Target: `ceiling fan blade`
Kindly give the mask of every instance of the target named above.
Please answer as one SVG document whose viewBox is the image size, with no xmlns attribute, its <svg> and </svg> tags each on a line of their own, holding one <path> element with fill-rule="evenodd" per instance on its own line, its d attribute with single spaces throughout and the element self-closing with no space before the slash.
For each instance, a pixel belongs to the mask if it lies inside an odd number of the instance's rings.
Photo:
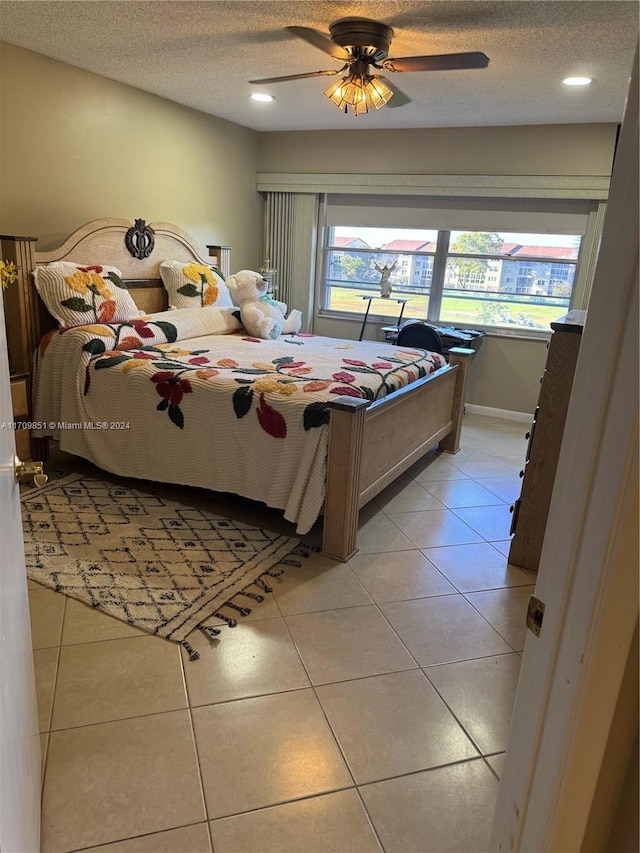
<svg viewBox="0 0 640 853">
<path fill-rule="evenodd" d="M 376 75 L 392 90 L 393 95 L 385 106 L 388 108 L 395 108 L 404 106 L 413 100 L 390 79 L 381 75 Z"/>
<path fill-rule="evenodd" d="M 383 61 L 382 66 L 387 71 L 403 72 L 449 70 L 484 68 L 489 65 L 489 59 L 483 52 L 469 52 L 464 53 L 396 58 L 389 58 Z"/>
<path fill-rule="evenodd" d="M 312 78 L 322 76 L 333 76 L 340 73 L 345 69 L 342 68 L 334 70 L 328 70 L 276 77 L 247 81 L 251 84 L 269 84 L 292 80 Z"/>
<path fill-rule="evenodd" d="M 335 44 L 328 38 L 321 33 L 311 28 L 299 26 L 288 26 L 285 28 L 298 37 L 301 38 L 314 46 L 337 59 L 344 61 L 348 56 L 347 52 L 341 47 Z"/>
</svg>

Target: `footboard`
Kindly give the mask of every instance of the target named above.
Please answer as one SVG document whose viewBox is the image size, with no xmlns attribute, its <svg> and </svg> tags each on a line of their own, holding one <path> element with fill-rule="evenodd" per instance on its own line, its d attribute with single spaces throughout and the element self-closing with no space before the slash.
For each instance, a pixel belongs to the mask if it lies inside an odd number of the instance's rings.
<svg viewBox="0 0 640 853">
<path fill-rule="evenodd" d="M 345 561 L 355 553 L 359 510 L 363 506 L 437 444 L 444 450 L 455 453 L 459 448 L 468 370 L 474 350 L 451 349 L 449 365 L 374 403 L 351 397 L 339 397 L 330 403 L 331 414 L 326 496 L 324 512 L 323 553 Z"/>
</svg>

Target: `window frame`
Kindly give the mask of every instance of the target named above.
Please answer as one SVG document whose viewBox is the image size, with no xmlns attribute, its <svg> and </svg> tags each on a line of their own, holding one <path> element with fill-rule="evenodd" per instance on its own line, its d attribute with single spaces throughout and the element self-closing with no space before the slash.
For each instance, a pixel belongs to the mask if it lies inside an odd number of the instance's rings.
<svg viewBox="0 0 640 853">
<path fill-rule="evenodd" d="M 408 251 L 397 254 L 433 256 L 431 287 L 427 295 L 427 313 L 424 319 L 433 324 L 451 324 L 440 319 L 445 289 L 446 264 L 449 258 L 455 257 L 467 259 L 494 260 L 518 262 L 525 265 L 529 263 L 542 263 L 565 267 L 574 266 L 572 292 L 564 314 L 576 306 L 577 288 L 585 246 L 585 233 L 577 235 L 573 231 L 565 233 L 581 237 L 577 258 L 560 260 L 556 257 L 536 256 L 513 256 L 494 254 L 469 254 L 449 251 L 452 231 L 464 230 L 459 228 L 423 230 L 437 231 L 436 252 L 422 252 Z M 338 311 L 324 306 L 328 278 L 325 272 L 330 252 L 345 249 L 328 244 L 328 235 L 335 226 L 323 224 L 322 235 L 323 239 L 318 241 L 319 254 L 322 260 L 319 266 L 317 314 L 320 318 L 332 320 L 359 320 L 361 315 L 355 312 Z M 490 325 L 474 322 L 473 327 L 491 336 L 527 339 L 548 339 L 552 329 Z M 392 310 L 389 314 L 380 314 L 373 309 L 369 315 L 369 321 L 382 325 L 391 325 L 395 323 Z M 370 248 L 367 253 L 380 254 L 380 249 Z M 476 228 L 467 230 L 472 233 L 480 231 Z M 563 234 L 559 228 L 554 234 Z M 371 289 L 376 289 L 376 283 L 372 283 Z M 529 233 L 545 233 L 530 231 Z"/>
</svg>

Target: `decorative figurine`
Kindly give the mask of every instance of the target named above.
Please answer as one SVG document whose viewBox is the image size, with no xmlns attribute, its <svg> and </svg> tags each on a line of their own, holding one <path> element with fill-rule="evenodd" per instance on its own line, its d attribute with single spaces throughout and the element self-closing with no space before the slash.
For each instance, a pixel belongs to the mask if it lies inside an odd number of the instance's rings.
<svg viewBox="0 0 640 853">
<path fill-rule="evenodd" d="M 259 271 L 267 282 L 267 295 L 274 297 L 276 291 L 276 287 L 274 287 L 274 276 L 277 271 L 276 269 L 271 267 L 271 262 L 269 258 L 267 258 L 259 269 Z"/>
<path fill-rule="evenodd" d="M 382 298 L 390 298 L 392 291 L 392 287 L 389 281 L 390 276 L 396 266 L 396 260 L 390 267 L 385 264 L 382 268 L 375 262 L 375 268 L 381 275 L 380 281 L 379 283 Z"/>
</svg>

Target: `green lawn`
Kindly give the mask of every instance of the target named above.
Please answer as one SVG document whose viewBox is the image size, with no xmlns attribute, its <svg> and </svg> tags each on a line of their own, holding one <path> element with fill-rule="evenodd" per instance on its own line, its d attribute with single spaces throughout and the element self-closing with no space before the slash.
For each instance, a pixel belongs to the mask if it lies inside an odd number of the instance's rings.
<svg viewBox="0 0 640 853">
<path fill-rule="evenodd" d="M 477 298 L 443 296 L 440 323 L 472 328 L 476 325 L 495 325 L 548 330 L 550 322 L 554 321 L 568 310 L 568 305 L 562 305 L 558 299 L 555 304 L 513 303 Z M 367 303 L 362 298 L 362 292 L 356 289 L 334 288 L 331 292 L 331 310 L 350 312 L 363 316 Z M 415 318 L 422 319 L 426 318 L 428 298 L 426 294 L 416 294 L 409 297 L 410 301 L 406 303 L 403 318 Z M 401 307 L 391 296 L 387 305 L 378 299 L 371 303 L 371 315 L 385 316 L 391 324 L 397 321 Z"/>
</svg>

